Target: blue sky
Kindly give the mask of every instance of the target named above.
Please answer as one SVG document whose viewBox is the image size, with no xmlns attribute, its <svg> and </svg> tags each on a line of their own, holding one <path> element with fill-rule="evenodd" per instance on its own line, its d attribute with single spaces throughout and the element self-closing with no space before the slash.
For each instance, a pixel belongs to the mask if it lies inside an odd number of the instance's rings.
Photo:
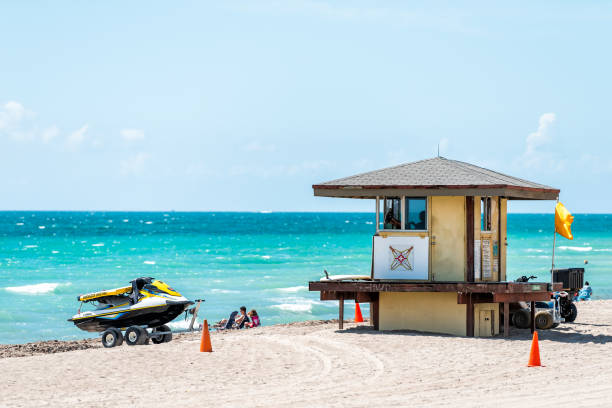
<svg viewBox="0 0 612 408">
<path fill-rule="evenodd" d="M 4 177 L 0 205 L 1 210 L 180 210 L 371 211 L 370 201 L 314 198 L 311 184 L 435 155 L 438 143 L 443 156 L 469 162 L 562 189 L 561 199 L 572 212 L 610 212 L 612 167 L 611 62 L 612 6 L 603 2 L 516 2 L 511 5 L 488 2 L 399 2 L 286 0 L 202 2 L 109 1 L 3 2 L 0 9 L 0 168 Z M 511 203 L 511 211 L 536 212 L 553 211 L 553 202 Z"/>
</svg>

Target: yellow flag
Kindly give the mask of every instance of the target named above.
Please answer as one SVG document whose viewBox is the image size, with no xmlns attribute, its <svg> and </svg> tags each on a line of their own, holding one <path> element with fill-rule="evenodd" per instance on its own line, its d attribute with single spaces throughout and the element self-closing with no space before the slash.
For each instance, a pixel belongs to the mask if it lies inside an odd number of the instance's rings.
<svg viewBox="0 0 612 408">
<path fill-rule="evenodd" d="M 570 240 L 573 240 L 573 236 L 571 230 L 571 225 L 574 218 L 570 212 L 561 204 L 563 203 L 557 202 L 555 210 L 555 230 L 557 233 Z"/>
</svg>

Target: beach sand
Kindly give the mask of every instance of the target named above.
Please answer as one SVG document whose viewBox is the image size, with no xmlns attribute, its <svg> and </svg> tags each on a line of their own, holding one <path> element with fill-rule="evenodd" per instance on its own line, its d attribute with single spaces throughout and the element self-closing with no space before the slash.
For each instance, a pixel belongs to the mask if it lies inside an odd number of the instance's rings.
<svg viewBox="0 0 612 408">
<path fill-rule="evenodd" d="M 99 340 L 86 342 L 75 350 L 50 354 L 54 347 L 2 346 L 0 362 L 0 406 L 22 407 L 59 406 L 217 406 L 270 407 L 353 406 L 484 406 L 590 407 L 612 405 L 612 304 L 612 300 L 580 303 L 577 322 L 561 325 L 556 329 L 539 332 L 541 358 L 545 367 L 526 368 L 532 338 L 528 330 L 512 329 L 511 338 L 470 338 L 408 332 L 375 332 L 367 326 L 350 324 L 341 332 L 333 322 L 305 322 L 212 334 L 213 353 L 199 353 L 199 334 L 184 335 L 167 344 L 105 349 L 98 346 Z"/>
</svg>

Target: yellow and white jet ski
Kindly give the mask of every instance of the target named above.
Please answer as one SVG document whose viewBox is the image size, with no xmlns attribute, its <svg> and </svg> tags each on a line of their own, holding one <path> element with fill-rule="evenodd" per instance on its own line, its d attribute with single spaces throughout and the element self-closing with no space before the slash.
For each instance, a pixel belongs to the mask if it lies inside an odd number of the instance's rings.
<svg viewBox="0 0 612 408">
<path fill-rule="evenodd" d="M 113 337 L 121 336 L 121 328 L 136 327 L 136 337 L 142 337 L 147 328 L 162 328 L 163 333 L 169 331 L 165 323 L 170 322 L 185 311 L 193 303 L 162 281 L 147 276 L 130 281 L 131 285 L 114 289 L 91 293 L 78 296 L 79 301 L 85 303 L 92 303 L 96 306 L 96 310 L 80 311 L 67 321 L 73 322 L 79 329 L 92 332 L 100 332 L 104 331 L 103 340 L 107 332 L 115 333 Z M 130 335 L 127 329 L 126 336 Z M 121 339 L 116 339 L 121 343 Z"/>
</svg>

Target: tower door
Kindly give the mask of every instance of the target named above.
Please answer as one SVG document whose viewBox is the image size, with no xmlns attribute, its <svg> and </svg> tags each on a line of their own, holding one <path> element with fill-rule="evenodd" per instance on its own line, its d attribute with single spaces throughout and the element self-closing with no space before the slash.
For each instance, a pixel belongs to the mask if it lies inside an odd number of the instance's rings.
<svg viewBox="0 0 612 408">
<path fill-rule="evenodd" d="M 488 337 L 493 336 L 494 330 L 493 310 L 481 310 L 479 315 L 479 328 L 478 337 Z"/>
<path fill-rule="evenodd" d="M 466 254 L 465 243 L 465 236 L 466 232 L 465 197 L 445 196 L 431 196 L 431 261 L 432 281 L 465 281 Z"/>
</svg>

